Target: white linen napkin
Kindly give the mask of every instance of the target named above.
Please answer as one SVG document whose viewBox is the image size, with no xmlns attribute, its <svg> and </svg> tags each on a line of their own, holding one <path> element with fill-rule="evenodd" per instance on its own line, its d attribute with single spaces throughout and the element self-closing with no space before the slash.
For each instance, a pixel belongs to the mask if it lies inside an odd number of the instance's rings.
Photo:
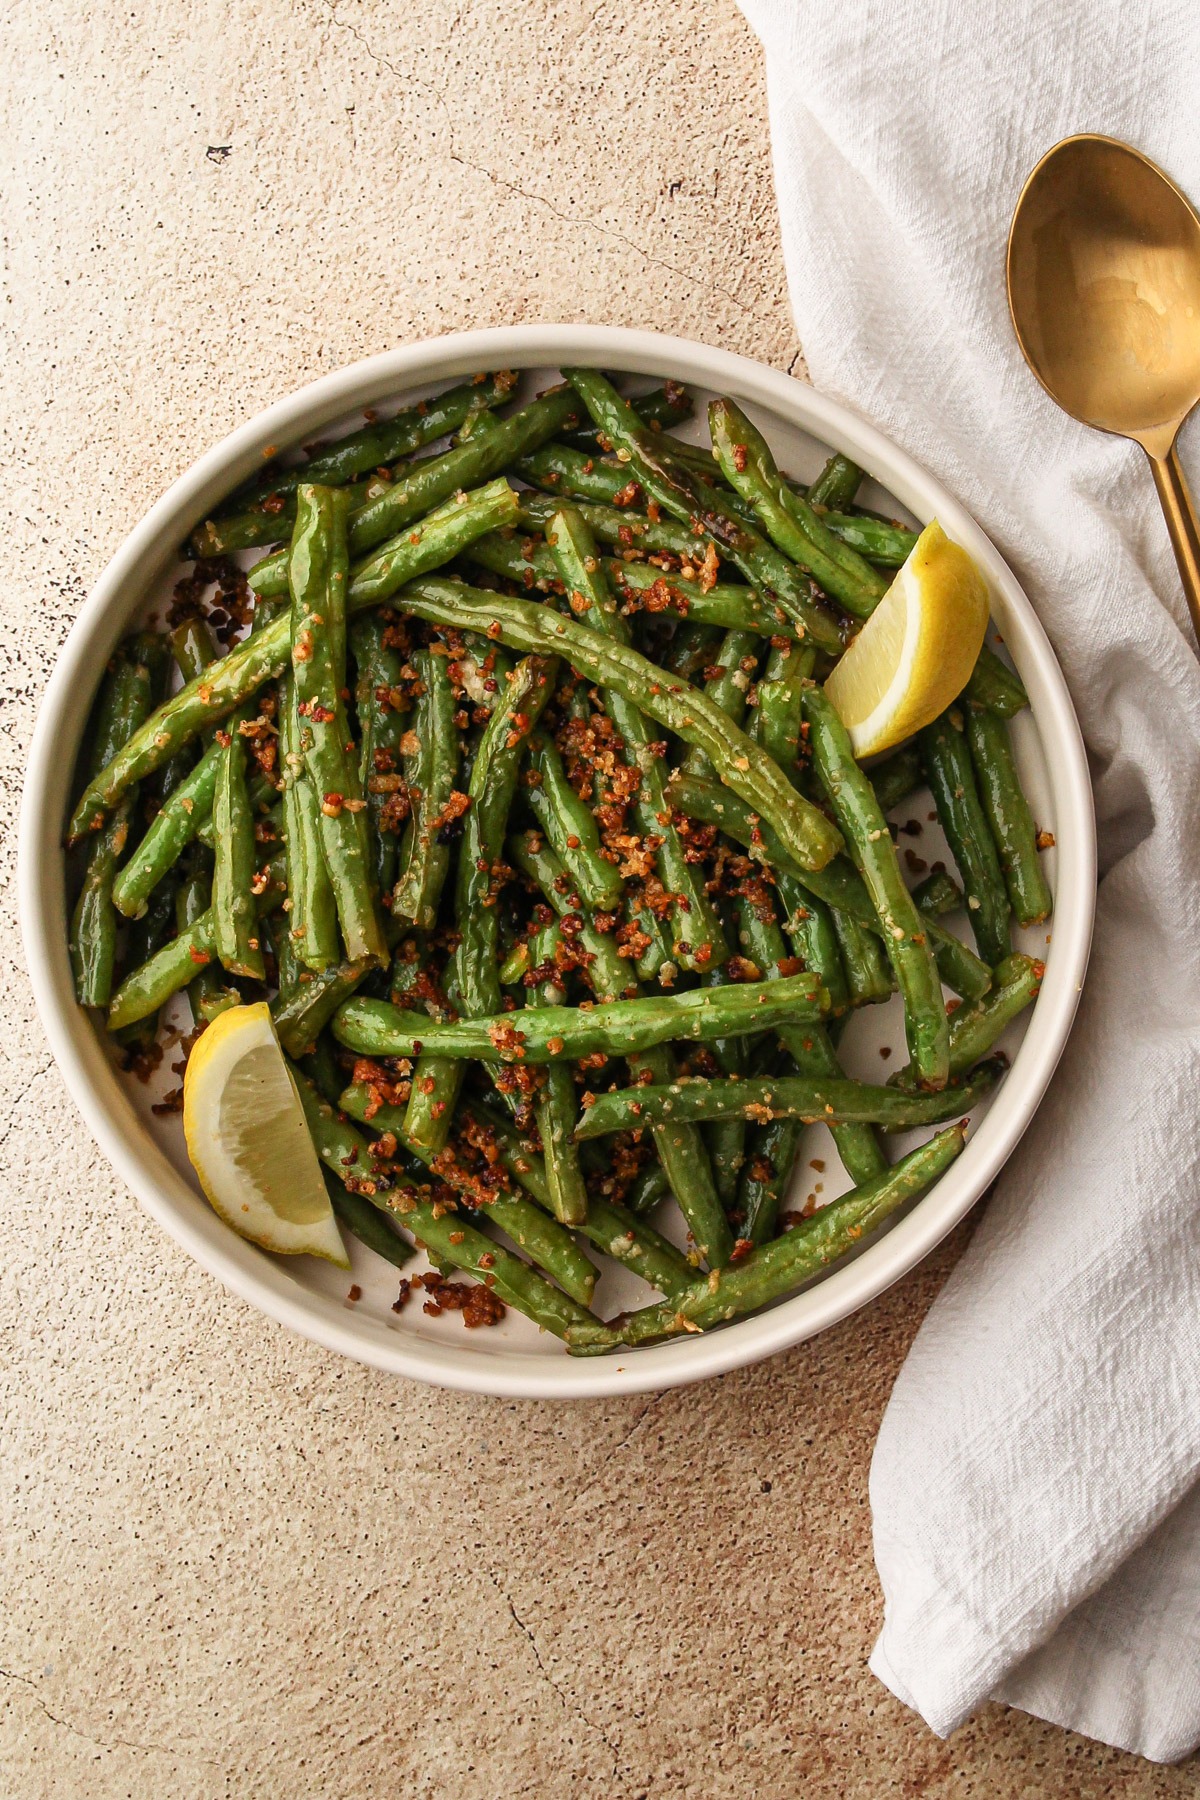
<svg viewBox="0 0 1200 1800">
<path fill-rule="evenodd" d="M 774 161 L 792 303 L 812 380 L 877 422 L 964 500 L 1018 570 L 1062 660 L 1092 757 L 1100 831 L 1101 879 L 1094 955 L 1073 1038 L 1052 1088 L 902 1369 L 880 1432 L 870 1482 L 885 1622 L 870 1666 L 943 1736 L 991 1696 L 1159 1761 L 1181 1758 L 1200 1741 L 1200 672 L 1166 535 L 1139 451 L 1066 420 L 1022 365 L 1007 315 L 1002 267 L 1007 228 L 1020 185 L 1044 150 L 1069 133 L 1092 129 L 1133 141 L 1200 198 L 1200 11 L 1193 0 L 856 0 L 740 0 L 766 50 Z"/>
</svg>

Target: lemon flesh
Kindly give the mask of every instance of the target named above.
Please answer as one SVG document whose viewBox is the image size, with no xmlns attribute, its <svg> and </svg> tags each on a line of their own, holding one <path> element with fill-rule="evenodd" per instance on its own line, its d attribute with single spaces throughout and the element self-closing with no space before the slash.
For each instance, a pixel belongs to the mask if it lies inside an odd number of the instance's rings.
<svg viewBox="0 0 1200 1800">
<path fill-rule="evenodd" d="M 950 540 L 935 519 L 926 527 L 882 600 L 826 681 L 826 692 L 848 732 L 857 759 L 891 749 L 936 718 L 963 692 L 986 636 L 989 606 L 986 579 L 967 550 Z"/>
<path fill-rule="evenodd" d="M 188 1153 L 210 1204 L 221 1219 L 245 1238 L 274 1253 L 318 1255 L 346 1269 L 350 1266 L 335 1220 L 299 1098 L 275 1033 L 266 1003 L 228 1008 L 209 1025 L 192 1050 L 185 1073 L 183 1122 Z"/>
</svg>

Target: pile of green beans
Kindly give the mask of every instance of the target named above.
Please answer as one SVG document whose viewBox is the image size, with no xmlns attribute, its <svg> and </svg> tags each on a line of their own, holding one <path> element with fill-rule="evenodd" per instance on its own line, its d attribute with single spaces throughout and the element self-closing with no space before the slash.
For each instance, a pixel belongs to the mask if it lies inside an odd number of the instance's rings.
<svg viewBox="0 0 1200 1800">
<path fill-rule="evenodd" d="M 1038 994 L 1043 964 L 1012 941 L 1051 914 L 1040 832 L 1018 778 L 1009 723 L 1028 702 L 1018 676 L 989 648 L 953 707 L 882 761 L 860 768 L 823 685 L 854 629 L 877 605 L 916 537 L 855 504 L 865 472 L 838 454 L 807 485 L 780 470 L 767 439 L 731 398 L 710 403 L 711 451 L 672 434 L 694 405 L 674 382 L 631 397 L 597 370 L 565 369 L 563 384 L 520 404 L 511 372 L 485 374 L 268 469 L 194 530 L 196 566 L 170 632 L 139 631 L 118 647 L 99 685 L 66 834 L 75 885 L 69 947 L 79 1003 L 99 1013 L 118 1058 L 154 1066 L 160 1032 L 185 1052 L 222 1009 L 267 997 L 341 1226 L 397 1268 L 422 1247 L 441 1277 L 459 1271 L 492 1289 L 491 1317 L 512 1306 L 582 1355 L 704 1330 L 784 1297 L 924 1190 L 962 1149 L 966 1124 L 953 1123 L 892 1164 L 886 1135 L 956 1122 L 1003 1077 L 1002 1034 Z M 910 1061 L 883 1086 L 847 1075 L 841 1038 L 850 1015 L 899 994 Z M 814 1212 L 787 1211 L 809 1127 L 826 1126 L 851 1188 Z M 917 859 L 886 815 L 918 795 L 935 808 L 955 869 Z M 662 1298 L 607 1323 L 594 1312 L 598 1251 Z"/>
</svg>

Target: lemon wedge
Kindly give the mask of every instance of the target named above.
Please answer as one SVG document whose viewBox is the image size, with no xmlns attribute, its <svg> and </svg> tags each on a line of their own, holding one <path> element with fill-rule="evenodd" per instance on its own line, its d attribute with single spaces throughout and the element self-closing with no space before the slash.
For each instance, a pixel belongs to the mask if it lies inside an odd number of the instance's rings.
<svg viewBox="0 0 1200 1800">
<path fill-rule="evenodd" d="M 971 674 L 986 634 L 989 606 L 986 579 L 968 552 L 948 538 L 936 519 L 925 528 L 887 592 L 826 681 L 826 692 L 848 732 L 857 759 L 890 749 L 938 717 L 960 694 Z"/>
<path fill-rule="evenodd" d="M 220 1218 L 240 1234 L 270 1252 L 319 1256 L 347 1269 L 349 1265 L 299 1099 L 265 1003 L 233 1007 L 219 1014 L 200 1037 L 190 1055 L 185 1073 L 183 1121 L 188 1154 L 210 1203 Z"/>
</svg>

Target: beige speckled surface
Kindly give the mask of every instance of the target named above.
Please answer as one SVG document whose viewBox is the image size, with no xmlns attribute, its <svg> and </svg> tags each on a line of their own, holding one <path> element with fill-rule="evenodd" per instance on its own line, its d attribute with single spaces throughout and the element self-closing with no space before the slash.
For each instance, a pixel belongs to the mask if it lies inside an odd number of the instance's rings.
<svg viewBox="0 0 1200 1800">
<path fill-rule="evenodd" d="M 898 1361 L 953 1258 L 954 1245 L 865 1314 L 784 1359 L 693 1391 L 567 1408 L 434 1394 L 332 1359 L 234 1302 L 149 1225 L 106 1170 L 64 1093 L 33 1015 L 12 915 L 12 811 L 39 689 L 86 589 L 132 522 L 196 452 L 274 396 L 345 361 L 413 337 L 476 324 L 569 317 L 665 328 L 799 367 L 776 236 L 758 50 L 730 0 L 501 5 L 498 0 L 233 0 L 18 3 L 6 13 L 3 431 L 10 571 L 1 600 L 7 680 L 0 754 L 5 795 L 0 1257 L 4 1430 L 0 1477 L 0 1796 L 89 1800 L 438 1794 L 461 1800 L 751 1796 L 1184 1796 L 1196 1792 L 1195 1767 L 1161 1771 L 994 1707 L 945 1746 L 876 1685 L 864 1665 L 879 1619 L 865 1490 L 871 1445 Z"/>
</svg>

